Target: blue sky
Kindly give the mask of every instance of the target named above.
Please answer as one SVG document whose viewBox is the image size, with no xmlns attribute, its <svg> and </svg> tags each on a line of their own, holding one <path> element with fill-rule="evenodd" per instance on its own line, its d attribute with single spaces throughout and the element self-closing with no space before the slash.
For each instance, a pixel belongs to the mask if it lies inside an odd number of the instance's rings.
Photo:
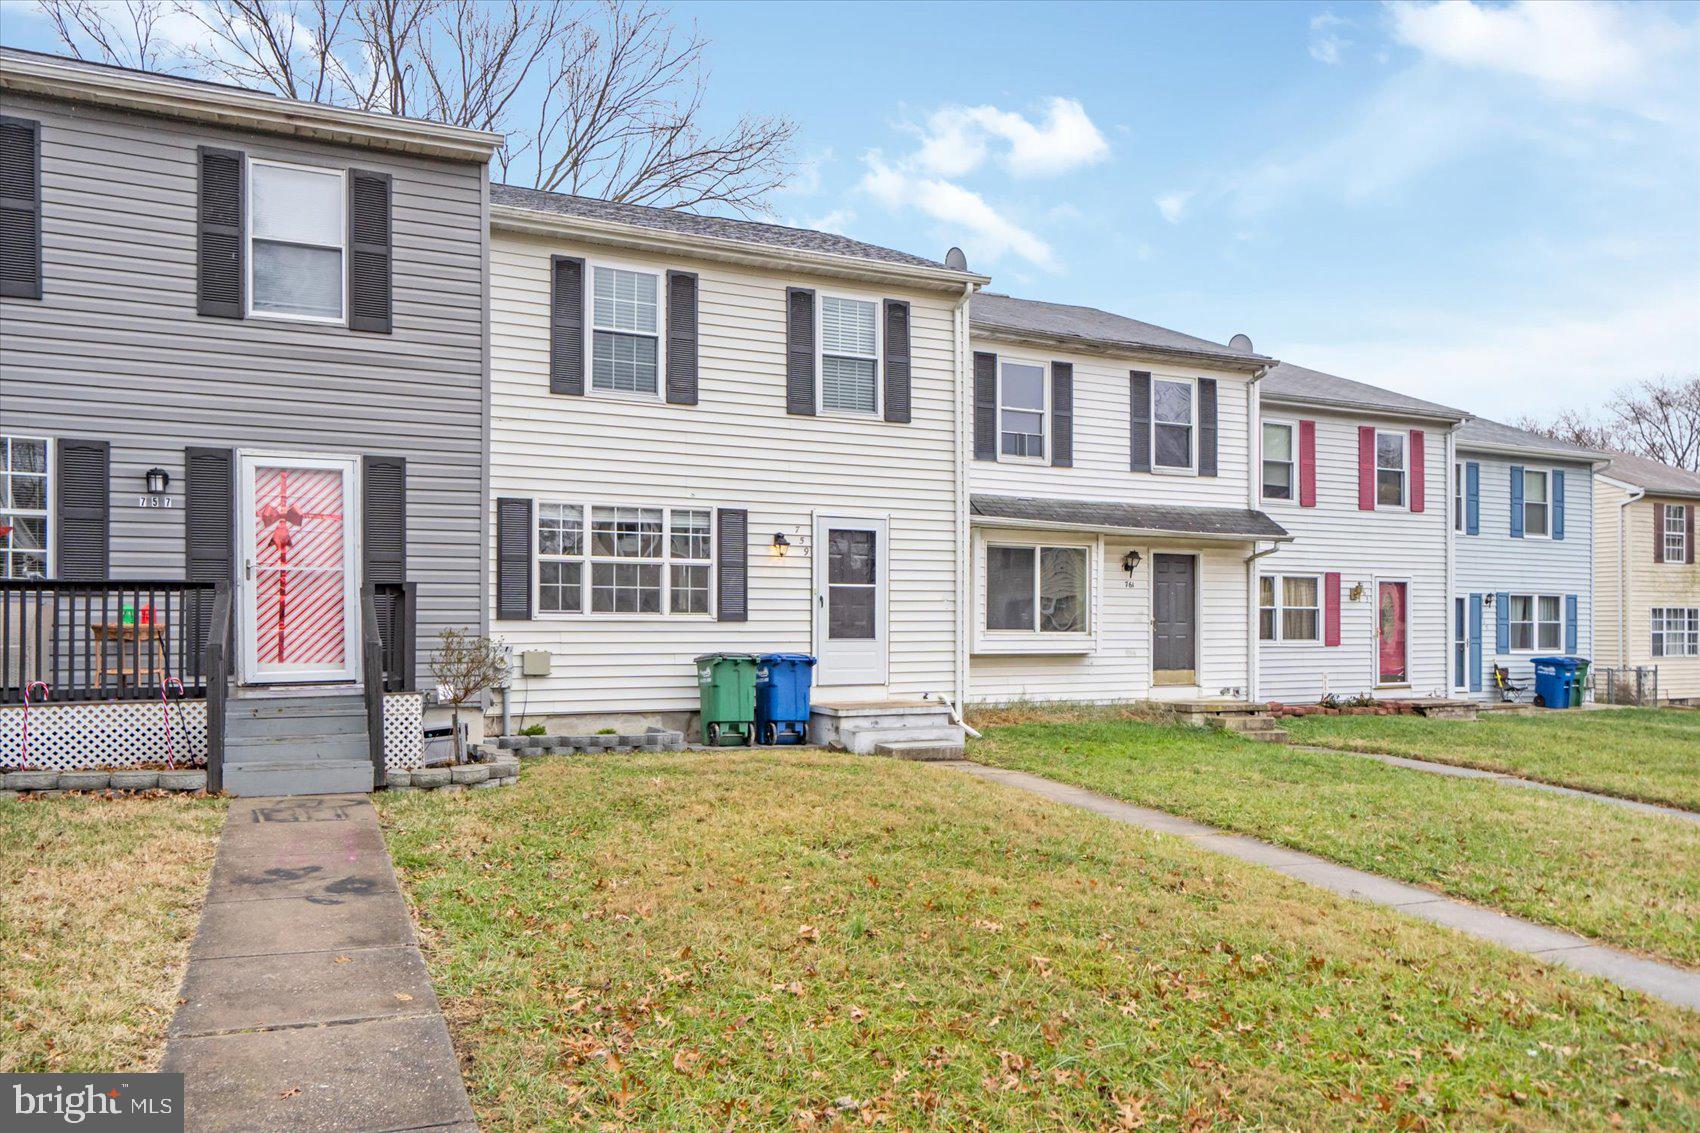
<svg viewBox="0 0 1700 1133">
<path fill-rule="evenodd" d="M 1498 417 L 1590 406 L 1615 384 L 1700 368 L 1700 4 L 1412 2 L 1092 5 L 703 3 L 675 6 L 711 40 L 709 114 L 782 113 L 799 123 L 800 176 L 771 202 L 779 218 L 937 257 L 957 243 L 1000 292 L 1098 306 L 1221 341 L 1242 330 L 1266 353 Z M 0 8 L 0 34 L 11 44 L 53 49 L 44 24 L 14 2 Z"/>
</svg>

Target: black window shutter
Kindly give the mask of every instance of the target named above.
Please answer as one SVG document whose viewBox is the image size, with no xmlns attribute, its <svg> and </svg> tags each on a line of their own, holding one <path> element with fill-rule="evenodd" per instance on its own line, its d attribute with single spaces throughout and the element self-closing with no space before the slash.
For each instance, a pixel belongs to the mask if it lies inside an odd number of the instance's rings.
<svg viewBox="0 0 1700 1133">
<path fill-rule="evenodd" d="M 674 404 L 695 405 L 699 403 L 699 342 L 698 277 L 694 272 L 668 271 L 667 278 L 666 402 Z"/>
<path fill-rule="evenodd" d="M 580 395 L 585 392 L 584 287 L 585 264 L 582 259 L 557 256 L 551 258 L 551 320 L 550 393 Z"/>
<path fill-rule="evenodd" d="M 57 577 L 66 580 L 103 580 L 110 576 L 110 497 L 109 442 L 97 440 L 63 439 L 57 442 L 57 481 L 54 486 L 57 498 Z"/>
<path fill-rule="evenodd" d="M 909 423 L 911 418 L 911 307 L 907 301 L 888 299 L 884 301 L 884 365 L 885 369 L 884 392 L 884 420 L 893 423 Z"/>
<path fill-rule="evenodd" d="M 244 290 L 243 226 L 244 210 L 244 156 L 243 152 L 203 147 L 199 148 L 198 231 L 198 311 L 202 316 L 243 318 Z"/>
<path fill-rule="evenodd" d="M 786 289 L 786 405 L 788 414 L 816 415 L 815 352 L 815 294 L 813 290 L 792 287 Z"/>
<path fill-rule="evenodd" d="M 367 456 L 363 458 L 362 483 L 363 579 L 365 583 L 402 583 L 406 581 L 407 507 L 406 502 L 406 458 L 394 456 Z"/>
<path fill-rule="evenodd" d="M 718 568 L 717 573 L 717 620 L 732 622 L 748 621 L 748 510 L 722 508 L 717 511 Z"/>
<path fill-rule="evenodd" d="M 496 502 L 496 583 L 497 601 L 496 618 L 504 620 L 529 620 L 532 616 L 532 501 L 524 498 L 498 498 Z"/>
<path fill-rule="evenodd" d="M 232 582 L 235 576 L 235 506 L 234 453 L 229 449 L 190 447 L 185 450 L 185 578 L 190 581 L 211 582 Z M 210 627 L 212 603 L 196 596 L 189 649 L 198 658 Z"/>
<path fill-rule="evenodd" d="M 392 183 L 389 174 L 355 169 L 350 171 L 349 234 L 351 258 L 349 276 L 350 302 L 350 329 L 357 331 L 389 334 L 392 328 Z"/>
<path fill-rule="evenodd" d="M 1218 383 L 1216 379 L 1201 378 L 1198 382 L 1199 450 L 1198 457 L 1198 475 L 1206 477 L 1218 476 Z"/>
<path fill-rule="evenodd" d="M 39 299 L 42 295 L 40 136 L 38 122 L 0 115 L 0 296 Z"/>
<path fill-rule="evenodd" d="M 1148 472 L 1152 470 L 1150 449 L 1151 427 L 1151 373 L 1143 371 L 1130 371 L 1130 470 L 1137 472 Z"/>
<path fill-rule="evenodd" d="M 997 355 L 987 352 L 975 352 L 973 356 L 973 459 L 996 461 L 998 456 L 997 389 Z"/>
<path fill-rule="evenodd" d="M 1051 465 L 1058 467 L 1072 467 L 1073 435 L 1073 363 L 1053 361 L 1051 365 Z"/>
</svg>

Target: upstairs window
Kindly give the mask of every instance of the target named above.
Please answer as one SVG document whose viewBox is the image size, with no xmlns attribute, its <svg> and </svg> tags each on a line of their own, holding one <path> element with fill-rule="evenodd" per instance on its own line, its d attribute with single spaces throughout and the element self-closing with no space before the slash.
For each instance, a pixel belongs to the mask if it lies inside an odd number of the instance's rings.
<svg viewBox="0 0 1700 1133">
<path fill-rule="evenodd" d="M 1465 478 L 1464 467 L 1462 463 L 1453 463 L 1453 493 L 1454 527 L 1455 531 L 1465 531 Z"/>
<path fill-rule="evenodd" d="M 986 628 L 991 631 L 1013 631 L 1046 634 L 1083 634 L 1087 632 L 1088 572 L 1087 548 L 1058 546 L 995 546 L 987 546 Z"/>
<path fill-rule="evenodd" d="M 1003 456 L 1043 460 L 1046 455 L 1047 370 L 1044 365 L 1009 361 L 1000 362 L 999 403 L 1000 427 L 1000 452 Z"/>
<path fill-rule="evenodd" d="M 1153 383 L 1153 467 L 1190 470 L 1194 467 L 1194 428 L 1195 418 L 1194 385 L 1190 382 L 1156 378 Z"/>
<path fill-rule="evenodd" d="M 1687 562 L 1687 511 L 1685 505 L 1661 504 L 1664 557 L 1664 562 L 1681 564 Z"/>
<path fill-rule="evenodd" d="M 1403 507 L 1406 499 L 1406 449 L 1407 439 L 1405 434 L 1396 432 L 1377 432 L 1376 437 L 1376 503 L 1378 507 Z"/>
<path fill-rule="evenodd" d="M 340 323 L 344 317 L 344 264 L 346 184 L 343 172 L 255 160 L 249 162 L 250 212 L 250 313 L 281 318 Z"/>
<path fill-rule="evenodd" d="M 1538 470 L 1524 470 L 1523 475 L 1524 536 L 1543 537 L 1550 535 L 1549 476 L 1547 472 Z"/>
<path fill-rule="evenodd" d="M 602 266 L 592 266 L 591 388 L 598 391 L 654 396 L 658 393 L 659 323 L 659 277 L 653 273 Z"/>
<path fill-rule="evenodd" d="M 830 296 L 821 299 L 821 404 L 824 410 L 872 414 L 878 411 L 877 368 L 878 356 L 877 303 L 873 301 Z"/>
<path fill-rule="evenodd" d="M 48 574 L 51 527 L 49 522 L 50 478 L 47 439 L 0 435 L 0 579 L 45 578 Z"/>
<path fill-rule="evenodd" d="M 1295 471 L 1294 458 L 1294 427 L 1290 424 L 1267 422 L 1262 425 L 1262 496 L 1267 499 L 1290 500 L 1294 498 Z"/>
</svg>

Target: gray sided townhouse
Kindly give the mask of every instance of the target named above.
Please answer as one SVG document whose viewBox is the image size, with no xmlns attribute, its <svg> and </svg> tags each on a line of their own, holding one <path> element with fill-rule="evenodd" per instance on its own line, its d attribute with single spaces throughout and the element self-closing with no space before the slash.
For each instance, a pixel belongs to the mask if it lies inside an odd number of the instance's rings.
<svg viewBox="0 0 1700 1133">
<path fill-rule="evenodd" d="M 484 628 L 488 210 L 487 161 L 501 140 L 492 134 L 281 99 L 263 93 L 13 50 L 0 52 L 0 450 L 6 471 L 0 478 L 0 704 L 18 704 L 36 680 L 35 699 L 110 705 L 160 700 L 169 681 L 207 704 L 209 747 L 222 750 L 224 788 L 261 794 L 298 789 L 370 789 L 383 766 L 368 750 L 380 718 L 361 708 L 361 691 L 404 689 L 444 627 Z M 318 738 L 309 764 L 277 763 L 277 741 L 297 732 Z M 206 669 L 228 619 L 224 672 Z"/>
</svg>

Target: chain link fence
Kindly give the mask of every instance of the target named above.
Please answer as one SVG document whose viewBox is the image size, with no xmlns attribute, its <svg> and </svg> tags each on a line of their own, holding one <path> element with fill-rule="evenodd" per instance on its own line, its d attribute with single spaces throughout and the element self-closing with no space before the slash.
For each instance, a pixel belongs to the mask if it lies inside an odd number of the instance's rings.
<svg viewBox="0 0 1700 1133">
<path fill-rule="evenodd" d="M 1618 667 L 1594 668 L 1592 675 L 1595 700 L 1599 703 L 1642 706 L 1657 706 L 1659 699 L 1659 675 L 1657 666 Z"/>
</svg>

